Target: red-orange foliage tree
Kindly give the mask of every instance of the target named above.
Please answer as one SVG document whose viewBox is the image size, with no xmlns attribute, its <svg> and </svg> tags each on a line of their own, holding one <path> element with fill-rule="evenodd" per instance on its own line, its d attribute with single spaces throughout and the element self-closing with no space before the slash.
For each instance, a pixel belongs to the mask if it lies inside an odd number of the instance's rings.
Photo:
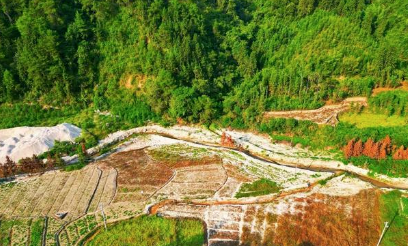
<svg viewBox="0 0 408 246">
<path fill-rule="evenodd" d="M 380 159 L 380 151 L 381 143 L 379 142 L 375 142 L 372 147 L 371 154 L 371 155 L 367 157 L 369 157 L 375 159 Z"/>
<path fill-rule="evenodd" d="M 223 132 L 221 138 L 221 144 L 222 146 L 231 147 L 235 147 L 235 144 L 231 136 L 226 134 L 227 133 Z"/>
<path fill-rule="evenodd" d="M 388 134 L 382 141 L 383 147 L 384 147 L 387 154 L 390 154 L 392 151 L 392 146 L 393 148 L 391 139 Z"/>
<path fill-rule="evenodd" d="M 386 136 L 384 139 L 378 142 L 374 142 L 370 137 L 364 145 L 360 138 L 356 143 L 354 139 L 348 142 L 348 144 L 344 148 L 344 153 L 346 158 L 357 157 L 363 155 L 374 159 L 386 159 L 388 155 L 392 153 L 393 148 L 390 137 Z"/>
<path fill-rule="evenodd" d="M 392 145 L 392 139 L 387 135 L 382 141 L 374 142 L 370 137 L 364 144 L 361 139 L 356 142 L 355 139 L 349 141 L 347 145 L 343 148 L 344 156 L 347 158 L 362 156 L 363 155 L 373 159 L 385 159 L 391 155 L 394 160 L 408 160 L 408 147 L 406 150 L 404 146 L 401 146 L 397 149 L 396 145 Z"/>
<path fill-rule="evenodd" d="M 389 136 L 387 135 L 384 139 L 379 142 L 378 141 L 379 152 L 377 158 L 380 159 L 386 159 L 389 153 L 390 154 L 391 154 L 392 148 L 391 140 Z"/>
<path fill-rule="evenodd" d="M 400 146 L 400 147 L 393 155 L 393 159 L 396 160 L 403 160 L 404 158 L 405 150 L 404 146 Z"/>
<path fill-rule="evenodd" d="M 353 156 L 354 146 L 355 144 L 355 140 L 353 139 L 351 140 L 350 140 L 346 146 L 345 145 L 343 152 L 344 150 L 344 155 L 347 159 Z"/>
<path fill-rule="evenodd" d="M 0 173 L 0 174 L 2 178 L 11 176 L 16 174 L 17 172 L 17 166 L 15 162 L 8 156 L 6 156 L 6 162 L 2 165 L 0 165 L 1 170 Z"/>
<path fill-rule="evenodd" d="M 85 142 L 81 142 L 81 147 L 82 153 L 86 155 L 87 154 Z"/>
<path fill-rule="evenodd" d="M 0 163 L 0 178 L 5 178 L 13 176 L 17 174 L 27 173 L 31 174 L 41 172 L 47 171 L 52 169 L 58 165 L 57 160 L 48 155 L 46 164 L 34 154 L 30 159 L 30 157 L 21 159 L 18 164 L 12 160 L 7 156 L 6 158 L 6 162 L 3 164 Z"/>
<path fill-rule="evenodd" d="M 226 138 L 226 134 L 224 131 L 221 136 L 221 145 L 222 145 Z"/>
<path fill-rule="evenodd" d="M 20 166 L 21 172 L 26 173 L 34 173 L 38 172 L 45 171 L 45 166 L 42 160 L 40 160 L 36 155 L 32 155 L 34 156 L 30 158 L 25 158 L 20 160 Z"/>
<path fill-rule="evenodd" d="M 361 140 L 361 139 L 354 144 L 353 152 L 352 156 L 357 157 L 357 156 L 361 156 L 363 151 L 363 144 Z"/>
<path fill-rule="evenodd" d="M 32 158 L 28 157 L 20 160 L 20 168 L 21 172 L 26 173 L 35 173 L 43 169 L 43 165 L 42 161 L 37 158 L 34 154 Z"/>
<path fill-rule="evenodd" d="M 363 155 L 370 157 L 372 155 L 372 151 L 374 143 L 372 139 L 370 138 L 369 138 L 364 145 L 363 151 Z"/>
</svg>

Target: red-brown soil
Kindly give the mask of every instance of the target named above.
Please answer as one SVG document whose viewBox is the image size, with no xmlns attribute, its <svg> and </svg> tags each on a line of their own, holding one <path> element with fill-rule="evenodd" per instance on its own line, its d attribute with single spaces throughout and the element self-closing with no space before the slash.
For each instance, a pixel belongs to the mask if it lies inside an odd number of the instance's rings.
<svg viewBox="0 0 408 246">
<path fill-rule="evenodd" d="M 358 195 L 350 197 L 333 197 L 321 194 L 317 194 L 304 198 L 298 198 L 296 202 L 299 202 L 297 209 L 300 213 L 280 215 L 276 217 L 262 212 L 248 209 L 246 215 L 247 221 L 251 221 L 256 216 L 258 221 L 266 220 L 268 225 L 263 232 L 263 240 L 260 231 L 251 232 L 248 226 L 243 228 L 243 233 L 241 238 L 243 245 L 254 246 L 260 246 L 279 245 L 286 246 L 309 245 L 318 246 L 337 245 L 341 246 L 356 245 L 366 246 L 367 245 L 375 245 L 381 232 L 381 223 L 380 219 L 379 202 L 380 191 L 372 190 L 367 190 L 359 193 Z"/>
<path fill-rule="evenodd" d="M 372 96 L 374 96 L 382 92 L 397 90 L 397 89 L 399 90 L 403 90 L 408 91 L 408 81 L 403 81 L 399 87 L 393 88 L 385 87 L 381 87 L 373 89 L 372 94 Z"/>
<path fill-rule="evenodd" d="M 115 168 L 118 172 L 117 183 L 117 193 L 114 202 L 130 201 L 141 202 L 149 198 L 167 183 L 174 175 L 175 170 L 187 167 L 195 167 L 196 171 L 201 171 L 200 166 L 203 166 L 203 173 L 206 171 L 211 171 L 206 167 L 217 163 L 219 164 L 223 161 L 217 156 L 210 156 L 206 158 L 194 159 L 180 158 L 180 161 L 168 160 L 155 160 L 148 155 L 145 150 L 134 150 L 131 151 L 114 154 L 99 163 L 100 168 L 109 167 Z"/>
<path fill-rule="evenodd" d="M 122 152 L 115 154 L 104 160 L 102 162 L 100 165 L 106 165 L 117 169 L 118 173 L 118 177 L 117 181 L 119 187 L 123 185 L 131 186 L 136 185 L 150 185 L 159 186 L 165 184 L 172 175 L 172 170 L 168 166 L 163 163 L 158 162 L 154 161 L 146 154 L 144 150 L 136 150 L 134 151 Z"/>
<path fill-rule="evenodd" d="M 115 201 L 141 201 L 146 199 L 167 182 L 173 175 L 173 170 L 163 163 L 157 162 L 153 160 L 146 154 L 144 150 L 136 150 L 134 151 L 122 152 L 112 155 L 108 158 L 100 162 L 98 166 L 106 166 L 115 168 L 118 172 L 117 183 L 117 196 L 115 197 Z"/>
</svg>

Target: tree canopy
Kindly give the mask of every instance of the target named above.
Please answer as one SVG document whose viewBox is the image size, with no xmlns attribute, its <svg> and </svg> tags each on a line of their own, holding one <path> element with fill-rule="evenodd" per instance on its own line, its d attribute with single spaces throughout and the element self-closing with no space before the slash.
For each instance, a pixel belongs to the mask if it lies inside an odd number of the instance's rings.
<svg viewBox="0 0 408 246">
<path fill-rule="evenodd" d="M 147 107 L 156 114 L 175 119 L 182 118 L 191 122 L 206 122 L 221 118 L 227 124 L 239 127 L 256 121 L 263 111 L 274 109 L 316 108 L 328 100 L 338 101 L 348 96 L 369 95 L 375 86 L 396 86 L 408 76 L 408 2 L 404 0 L 189 0 L 12 0 L 0 0 L 0 103 L 11 103 L 18 100 L 56 106 L 76 104 L 85 107 L 93 106 L 97 109 L 110 109 L 131 95 L 135 104 Z"/>
</svg>

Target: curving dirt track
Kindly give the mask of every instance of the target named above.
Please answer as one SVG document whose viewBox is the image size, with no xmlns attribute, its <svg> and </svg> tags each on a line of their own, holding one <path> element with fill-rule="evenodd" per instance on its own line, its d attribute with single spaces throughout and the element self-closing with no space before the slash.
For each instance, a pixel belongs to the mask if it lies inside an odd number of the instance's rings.
<svg viewBox="0 0 408 246">
<path fill-rule="evenodd" d="M 264 113 L 264 118 L 291 118 L 299 120 L 307 120 L 312 121 L 318 124 L 336 125 L 338 122 L 338 115 L 343 112 L 349 111 L 352 105 L 367 106 L 367 98 L 363 97 L 355 97 L 353 98 L 349 98 L 345 100 L 339 104 L 329 105 L 324 106 L 318 109 L 312 110 L 304 110 L 282 111 L 271 111 Z"/>
</svg>

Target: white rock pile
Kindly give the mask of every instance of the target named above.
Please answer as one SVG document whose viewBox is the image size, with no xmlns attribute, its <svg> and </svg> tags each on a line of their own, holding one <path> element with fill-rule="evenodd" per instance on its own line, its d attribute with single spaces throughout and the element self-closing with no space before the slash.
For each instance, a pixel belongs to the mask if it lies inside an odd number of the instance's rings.
<svg viewBox="0 0 408 246">
<path fill-rule="evenodd" d="M 56 140 L 61 141 L 74 141 L 81 133 L 81 129 L 71 124 L 64 123 L 53 127 L 19 127 L 0 130 L 0 163 L 2 163 L 6 160 L 6 156 L 9 156 L 12 160 L 17 161 L 23 158 L 41 154 L 53 147 Z"/>
</svg>

